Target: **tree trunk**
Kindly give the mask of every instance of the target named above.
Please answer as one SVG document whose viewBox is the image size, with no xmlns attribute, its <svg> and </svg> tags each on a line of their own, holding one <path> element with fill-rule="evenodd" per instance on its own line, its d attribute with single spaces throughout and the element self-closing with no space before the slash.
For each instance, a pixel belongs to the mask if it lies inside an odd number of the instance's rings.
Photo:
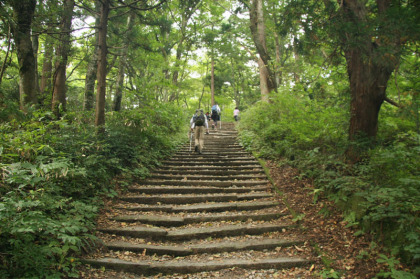
<svg viewBox="0 0 420 279">
<path fill-rule="evenodd" d="M 38 96 L 40 92 L 39 78 L 38 65 L 38 60 L 39 42 L 39 35 L 33 35 L 32 38 L 32 46 L 34 54 L 35 64 L 35 86 L 37 94 Z M 38 97 L 38 103 L 39 101 L 39 95 Z"/>
<path fill-rule="evenodd" d="M 266 66 L 261 58 L 259 58 L 258 61 L 259 70 L 260 74 L 260 84 L 261 96 L 261 100 L 268 103 L 269 101 L 269 92 L 270 94 L 268 82 L 269 78 L 268 79 L 269 74 Z"/>
<path fill-rule="evenodd" d="M 389 40 L 386 45 L 381 45 L 382 42 L 378 41 L 372 42 L 373 34 L 368 32 L 361 34 L 354 32 L 347 32 L 342 40 L 346 60 L 351 92 L 349 136 L 350 142 L 363 138 L 371 141 L 375 139 L 378 128 L 378 117 L 381 106 L 386 97 L 386 90 L 388 81 L 397 65 L 399 60 L 399 50 L 400 46 L 398 42 Z M 361 23 L 366 23 L 368 19 L 368 15 L 365 4 L 356 0 L 345 0 L 342 7 L 343 17 L 346 22 L 356 26 Z M 352 162 L 356 162 L 360 160 L 360 151 L 367 147 L 362 146 L 357 148 L 353 144 L 347 151 L 347 158 Z M 383 1 L 378 6 L 379 13 L 383 13 L 390 5 L 390 1 Z"/>
<path fill-rule="evenodd" d="M 181 37 L 179 41 L 176 53 L 176 57 L 173 75 L 172 76 L 172 82 L 174 86 L 173 92 L 169 98 L 169 101 L 172 102 L 178 98 L 178 93 L 177 84 L 178 86 L 179 73 L 181 65 L 181 58 L 184 51 L 184 42 L 187 38 L 187 33 L 186 33 L 188 21 L 189 21 L 191 17 L 196 11 L 196 7 L 200 4 L 201 0 L 192 0 L 188 1 L 179 1 L 182 8 L 181 21 L 181 26 L 180 31 Z M 186 49 L 189 50 L 191 45 Z"/>
<path fill-rule="evenodd" d="M 99 30 L 99 37 L 98 44 L 99 56 L 97 74 L 97 85 L 96 106 L 96 110 L 95 125 L 98 127 L 104 126 L 105 122 L 105 107 L 106 85 L 107 59 L 107 44 L 106 40 L 107 32 L 107 25 L 109 12 L 110 0 L 102 0 L 101 3 L 100 21 Z"/>
<path fill-rule="evenodd" d="M 2 66 L 0 74 L 0 84 L 1 84 L 3 76 L 7 66 L 8 55 L 9 55 L 11 44 L 11 28 L 10 24 L 8 28 L 7 45 L 8 43 L 7 49 L 4 60 Z M 0 93 L 0 99 L 3 99 L 3 96 L 1 90 Z"/>
<path fill-rule="evenodd" d="M 269 66 L 271 60 L 266 46 L 264 17 L 263 16 L 263 0 L 251 0 L 250 17 L 250 28 L 253 40 L 256 47 L 261 60 L 259 61 L 260 77 L 260 82 L 262 78 L 266 79 L 260 84 L 261 90 L 262 99 L 266 99 L 265 97 L 267 94 L 265 90 L 269 93 L 278 89 L 276 87 L 275 77 Z M 260 72 L 263 71 L 263 73 Z"/>
<path fill-rule="evenodd" d="M 115 96 L 113 108 L 114 111 L 121 111 L 122 94 L 124 82 L 125 74 L 126 63 L 128 48 L 129 40 L 132 29 L 134 25 L 134 14 L 135 13 L 131 12 L 127 20 L 127 31 L 124 37 L 124 44 L 120 58 L 119 65 L 117 82 L 117 86 Z"/>
<path fill-rule="evenodd" d="M 212 106 L 215 105 L 215 92 L 214 75 L 214 62 L 213 53 L 211 56 L 211 104 Z"/>
<path fill-rule="evenodd" d="M 279 86 L 281 85 L 282 81 L 281 56 L 281 47 L 279 37 L 277 33 L 275 31 L 274 33 L 276 49 L 276 60 L 275 75 L 276 85 Z"/>
<path fill-rule="evenodd" d="M 95 83 L 97 74 L 98 58 L 98 47 L 99 35 L 98 28 L 100 24 L 100 4 L 99 0 L 95 0 L 95 32 L 94 49 L 90 60 L 87 67 L 87 71 L 85 80 L 84 99 L 83 110 L 88 111 L 92 110 L 94 106 L 94 99 Z"/>
<path fill-rule="evenodd" d="M 53 52 L 52 37 L 48 36 L 47 36 L 45 41 L 44 48 L 44 58 L 42 66 L 42 70 L 40 86 L 40 93 L 41 103 L 45 105 L 45 101 L 52 90 L 52 62 Z"/>
<path fill-rule="evenodd" d="M 53 84 L 52 110 L 58 119 L 61 115 L 61 111 L 66 111 L 66 72 L 69 50 L 70 52 L 70 43 L 71 27 L 74 5 L 74 0 L 65 0 L 64 4 L 62 20 L 60 26 L 60 43 L 57 49 L 57 59 Z M 62 110 L 59 109 L 60 105 L 62 106 Z"/>
<path fill-rule="evenodd" d="M 32 46 L 31 35 L 31 26 L 36 4 L 36 0 L 14 0 L 9 2 L 13 9 L 13 19 L 14 25 L 12 25 L 12 31 L 16 47 L 19 67 L 19 78 L 20 106 L 22 110 L 27 104 L 36 104 L 37 102 L 36 80 L 35 67 L 36 63 Z"/>
</svg>

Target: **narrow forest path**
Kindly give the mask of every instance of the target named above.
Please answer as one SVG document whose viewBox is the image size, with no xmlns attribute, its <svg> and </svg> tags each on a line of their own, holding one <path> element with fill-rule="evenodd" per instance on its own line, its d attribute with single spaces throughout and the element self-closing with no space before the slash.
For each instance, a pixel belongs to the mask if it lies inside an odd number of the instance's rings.
<svg viewBox="0 0 420 279">
<path fill-rule="evenodd" d="M 272 187 L 261 166 L 253 156 L 242 149 L 236 140 L 237 134 L 232 123 L 223 123 L 223 129 L 206 135 L 204 153 L 200 155 L 190 151 L 188 142 L 148 178 L 129 188 L 129 192 L 119 198 L 104 220 L 99 224 L 98 233 L 107 248 L 100 253 L 84 261 L 92 266 L 145 276 L 159 275 L 165 278 L 175 278 L 176 274 L 191 274 L 192 278 L 253 278 L 246 275 L 258 273 L 264 274 L 262 278 L 276 278 L 275 274 L 281 270 L 310 265 L 310 260 L 297 257 L 299 246 L 304 244 L 300 239 L 284 235 L 294 224 L 288 211 L 279 201 L 272 192 Z"/>
</svg>

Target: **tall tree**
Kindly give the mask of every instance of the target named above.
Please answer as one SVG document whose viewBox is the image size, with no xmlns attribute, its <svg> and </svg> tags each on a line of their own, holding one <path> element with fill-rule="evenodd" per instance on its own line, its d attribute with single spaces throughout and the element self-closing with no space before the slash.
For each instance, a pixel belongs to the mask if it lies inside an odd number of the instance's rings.
<svg viewBox="0 0 420 279">
<path fill-rule="evenodd" d="M 258 61 L 259 68 L 260 72 L 260 83 L 262 98 L 263 101 L 268 101 L 268 95 L 273 91 L 277 90 L 276 81 L 274 74 L 270 67 L 271 67 L 271 58 L 268 51 L 266 43 L 265 25 L 264 20 L 263 4 L 263 0 L 251 0 L 250 7 L 250 20 L 251 22 L 250 27 L 253 41 L 254 41 L 257 51 L 260 57 Z"/>
<path fill-rule="evenodd" d="M 53 86 L 52 111 L 59 117 L 61 113 L 59 107 L 62 106 L 62 111 L 66 111 L 66 73 L 68 57 L 70 49 L 70 44 L 71 28 L 74 5 L 75 4 L 74 0 L 65 0 L 63 10 L 62 20 L 60 24 L 60 37 L 59 44 L 57 48 L 57 58 L 54 77 Z"/>
<path fill-rule="evenodd" d="M 99 52 L 98 57 L 97 80 L 96 110 L 95 123 L 96 127 L 102 127 L 105 123 L 105 109 L 106 85 L 107 63 L 107 43 L 106 39 L 107 35 L 107 30 L 108 18 L 110 10 L 110 0 L 101 0 L 100 19 L 100 24 L 98 28 L 99 37 L 98 44 L 98 48 Z"/>
<path fill-rule="evenodd" d="M 19 66 L 19 79 L 20 104 L 22 110 L 25 106 L 29 104 L 37 104 L 36 67 L 36 63 L 32 45 L 31 34 L 31 27 L 37 0 L 11 0 L 9 2 L 13 10 L 13 19 L 11 22 L 13 36 L 16 47 Z"/>
<path fill-rule="evenodd" d="M 201 2 L 203 0 L 191 0 L 187 1 L 179 0 L 180 10 L 180 17 L 181 15 L 180 24 L 180 36 L 177 47 L 176 54 L 174 69 L 172 77 L 172 81 L 176 89 L 178 81 L 182 55 L 185 50 L 189 51 L 189 48 L 185 46 L 191 46 L 191 44 L 185 44 L 185 41 L 188 40 L 188 34 L 187 29 L 188 23 L 191 18 L 197 9 L 197 7 Z M 174 93 L 170 95 L 169 101 L 174 101 L 177 97 L 177 90 L 174 90 Z"/>
<path fill-rule="evenodd" d="M 123 36 L 123 44 L 120 57 L 118 70 L 117 85 L 114 101 L 113 110 L 116 111 L 120 111 L 121 109 L 121 105 L 123 88 L 124 84 L 125 74 L 127 55 L 129 44 L 129 40 L 132 29 L 134 25 L 134 15 L 135 15 L 133 11 L 131 11 L 127 19 L 127 30 Z"/>
<path fill-rule="evenodd" d="M 85 80 L 84 97 L 83 108 L 85 111 L 89 111 L 93 109 L 94 101 L 94 97 L 95 83 L 97 74 L 98 58 L 98 47 L 99 35 L 98 28 L 100 24 L 100 12 L 101 6 L 99 0 L 95 0 L 95 9 L 93 14 L 95 19 L 95 35 L 93 39 L 94 48 L 92 54 L 88 63 Z"/>
<path fill-rule="evenodd" d="M 402 47 L 414 33 L 408 34 L 404 31 L 409 29 L 416 23 L 408 21 L 413 20 L 411 8 L 409 3 L 405 4 L 399 1 L 385 0 L 378 0 L 371 4 L 365 1 L 351 0 L 344 0 L 339 3 L 338 13 L 343 32 L 338 32 L 337 36 L 344 52 L 347 65 L 347 69 L 350 85 L 351 98 L 350 109 L 351 115 L 349 129 L 349 139 L 353 141 L 361 137 L 375 138 L 378 130 L 378 117 L 381 106 L 386 99 L 386 91 L 389 79 L 399 62 Z M 349 148 L 347 155 L 351 161 L 359 161 L 359 152 L 353 148 Z M 332 8 L 330 2 L 326 2 L 327 8 Z"/>
</svg>

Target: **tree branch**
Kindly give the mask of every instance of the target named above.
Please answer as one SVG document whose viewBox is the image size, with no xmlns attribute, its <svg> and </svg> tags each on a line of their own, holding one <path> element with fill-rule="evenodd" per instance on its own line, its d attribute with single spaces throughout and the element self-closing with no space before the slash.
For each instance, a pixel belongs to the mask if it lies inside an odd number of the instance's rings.
<svg viewBox="0 0 420 279">
<path fill-rule="evenodd" d="M 385 101 L 394 106 L 400 108 L 404 107 L 403 106 L 390 99 L 387 97 L 385 97 L 384 101 Z"/>
</svg>

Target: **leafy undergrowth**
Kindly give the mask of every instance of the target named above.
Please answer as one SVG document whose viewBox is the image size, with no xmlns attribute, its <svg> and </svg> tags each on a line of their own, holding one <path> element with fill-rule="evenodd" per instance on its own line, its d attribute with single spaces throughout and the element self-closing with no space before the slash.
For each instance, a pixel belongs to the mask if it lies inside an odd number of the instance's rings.
<svg viewBox="0 0 420 279">
<path fill-rule="evenodd" d="M 179 141 L 185 140 L 181 134 L 184 117 L 179 109 L 166 105 L 156 105 L 153 110 L 145 108 L 108 115 L 105 131 L 99 134 L 92 124 L 92 115 L 82 113 L 65 115 L 61 120 L 54 120 L 51 114 L 36 111 L 22 119 L 0 124 L 0 278 L 49 278 L 78 277 L 77 267 L 78 263 L 77 258 L 83 250 L 87 249 L 95 243 L 94 230 L 94 222 L 104 196 L 112 196 L 116 194 L 112 178 L 124 176 L 127 181 L 147 175 L 149 168 L 157 165 L 161 159 L 170 154 L 176 147 Z"/>
<path fill-rule="evenodd" d="M 321 199 L 314 202 L 315 189 L 309 179 L 299 179 L 299 173 L 297 169 L 270 161 L 266 164 L 270 171 L 270 175 L 277 188 L 297 215 L 298 228 L 288 233 L 305 238 L 311 245 L 310 253 L 319 259 L 312 268 L 312 276 L 303 270 L 296 274 L 289 274 L 279 278 L 312 278 L 346 278 L 350 279 L 359 278 L 415 278 L 398 260 L 384 252 L 383 247 L 373 241 L 372 237 L 368 234 L 358 235 L 356 229 L 350 226 L 344 219 L 343 215 L 333 202 L 326 199 Z M 292 275 L 297 277 L 286 277 Z"/>
</svg>

